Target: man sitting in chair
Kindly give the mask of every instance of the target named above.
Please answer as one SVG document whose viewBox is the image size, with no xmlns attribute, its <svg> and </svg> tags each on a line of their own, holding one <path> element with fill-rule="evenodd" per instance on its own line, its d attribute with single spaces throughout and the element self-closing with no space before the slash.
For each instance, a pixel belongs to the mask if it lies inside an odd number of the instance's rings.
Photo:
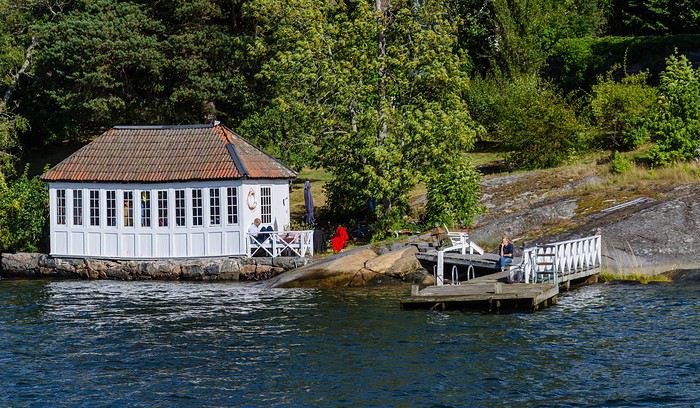
<svg viewBox="0 0 700 408">
<path fill-rule="evenodd" d="M 500 257 L 498 263 L 498 267 L 501 271 L 505 270 L 506 266 L 512 264 L 514 248 L 513 245 L 507 237 L 503 236 L 501 243 L 499 247 L 499 255 Z"/>
<path fill-rule="evenodd" d="M 264 239 L 262 236 L 260 227 L 261 223 L 261 219 L 259 218 L 255 218 L 254 222 L 252 223 L 248 229 L 248 233 L 252 239 L 253 239 L 258 242 L 257 243 L 261 244 Z"/>
</svg>

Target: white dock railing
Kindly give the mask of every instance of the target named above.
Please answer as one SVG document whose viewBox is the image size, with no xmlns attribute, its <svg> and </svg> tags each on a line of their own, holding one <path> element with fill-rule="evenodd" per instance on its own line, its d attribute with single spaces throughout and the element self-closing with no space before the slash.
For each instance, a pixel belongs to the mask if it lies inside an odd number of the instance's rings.
<svg viewBox="0 0 700 408">
<path fill-rule="evenodd" d="M 568 275 L 600 267 L 601 263 L 601 235 L 590 236 L 590 237 L 535 246 L 524 250 L 521 264 L 511 266 L 511 268 L 520 268 L 523 273 L 525 283 L 535 283 L 548 280 L 555 284 L 559 284 L 560 280 Z M 437 252 L 437 261 L 433 271 L 436 286 L 444 286 L 444 257 L 446 252 L 476 253 L 483 254 L 484 250 L 468 239 L 468 235 L 464 234 L 460 237 L 450 235 L 453 245 Z M 451 284 L 458 285 L 458 268 L 454 265 L 451 271 Z M 468 278 L 474 276 L 474 268 L 470 266 L 467 272 Z"/>
<path fill-rule="evenodd" d="M 536 283 L 550 278 L 556 285 L 564 276 L 600 267 L 601 263 L 601 234 L 578 239 L 541 245 L 526 249 L 523 254 L 523 260 L 521 265 L 526 283 Z"/>
<path fill-rule="evenodd" d="M 468 234 L 451 232 L 448 235 L 453 245 L 437 252 L 437 263 L 433 271 L 436 286 L 442 286 L 444 283 L 444 254 L 447 252 L 459 252 L 463 255 L 467 253 L 472 254 L 477 253 L 483 256 L 484 250 L 475 243 L 469 240 Z M 456 266 L 453 266 L 451 273 L 451 284 L 455 285 L 459 285 L 458 276 L 458 270 Z M 471 266 L 466 275 L 473 277 L 475 272 Z"/>
<path fill-rule="evenodd" d="M 285 256 L 296 256 L 300 257 L 313 256 L 313 230 L 305 230 L 301 231 L 278 231 L 260 232 L 257 238 L 246 232 L 246 253 L 249 258 L 255 254 L 272 257 Z"/>
</svg>

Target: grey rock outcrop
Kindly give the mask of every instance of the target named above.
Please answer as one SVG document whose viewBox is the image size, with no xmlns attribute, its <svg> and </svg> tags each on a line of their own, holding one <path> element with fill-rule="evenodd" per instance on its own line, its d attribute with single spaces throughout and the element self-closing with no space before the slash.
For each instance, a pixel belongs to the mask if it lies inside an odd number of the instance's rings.
<svg viewBox="0 0 700 408">
<path fill-rule="evenodd" d="M 650 274 L 682 269 L 700 269 L 700 195 L 700 186 L 683 186 L 677 188 L 671 193 L 674 197 L 666 201 L 660 201 L 608 223 L 600 227 L 604 237 L 604 266 L 611 271 L 631 271 Z"/>
<path fill-rule="evenodd" d="M 565 200 L 556 200 L 541 204 L 541 205 L 516 212 L 503 216 L 480 226 L 470 233 L 470 238 L 475 241 L 480 242 L 494 243 L 500 241 L 503 234 L 513 237 L 533 229 L 533 226 L 537 226 L 549 223 L 572 219 L 576 215 L 577 203 L 575 199 L 567 199 Z"/>
</svg>

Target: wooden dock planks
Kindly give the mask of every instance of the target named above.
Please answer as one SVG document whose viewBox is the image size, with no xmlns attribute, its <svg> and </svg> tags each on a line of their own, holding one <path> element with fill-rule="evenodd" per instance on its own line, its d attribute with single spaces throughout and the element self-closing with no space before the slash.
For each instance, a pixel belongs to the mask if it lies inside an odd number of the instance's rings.
<svg viewBox="0 0 700 408">
<path fill-rule="evenodd" d="M 558 286 L 551 284 L 532 284 L 518 283 L 508 284 L 498 282 L 491 276 L 477 279 L 457 285 L 431 286 L 419 290 L 415 286 L 410 297 L 402 299 L 401 306 L 403 310 L 420 309 L 428 309 L 478 311 L 496 313 L 523 311 L 530 312 L 556 303 L 556 299 L 559 292 Z"/>
</svg>

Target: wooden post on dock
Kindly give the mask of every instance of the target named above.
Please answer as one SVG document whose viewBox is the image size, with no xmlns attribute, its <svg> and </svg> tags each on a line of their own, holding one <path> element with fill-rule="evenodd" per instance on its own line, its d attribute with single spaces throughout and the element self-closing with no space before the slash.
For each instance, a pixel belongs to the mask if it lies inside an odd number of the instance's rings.
<svg viewBox="0 0 700 408">
<path fill-rule="evenodd" d="M 494 285 L 494 293 L 497 294 L 501 294 L 502 292 L 502 283 L 498 282 L 497 281 Z"/>
<path fill-rule="evenodd" d="M 418 296 L 420 290 L 419 285 L 415 285 L 415 284 L 411 286 L 411 296 Z"/>
</svg>

